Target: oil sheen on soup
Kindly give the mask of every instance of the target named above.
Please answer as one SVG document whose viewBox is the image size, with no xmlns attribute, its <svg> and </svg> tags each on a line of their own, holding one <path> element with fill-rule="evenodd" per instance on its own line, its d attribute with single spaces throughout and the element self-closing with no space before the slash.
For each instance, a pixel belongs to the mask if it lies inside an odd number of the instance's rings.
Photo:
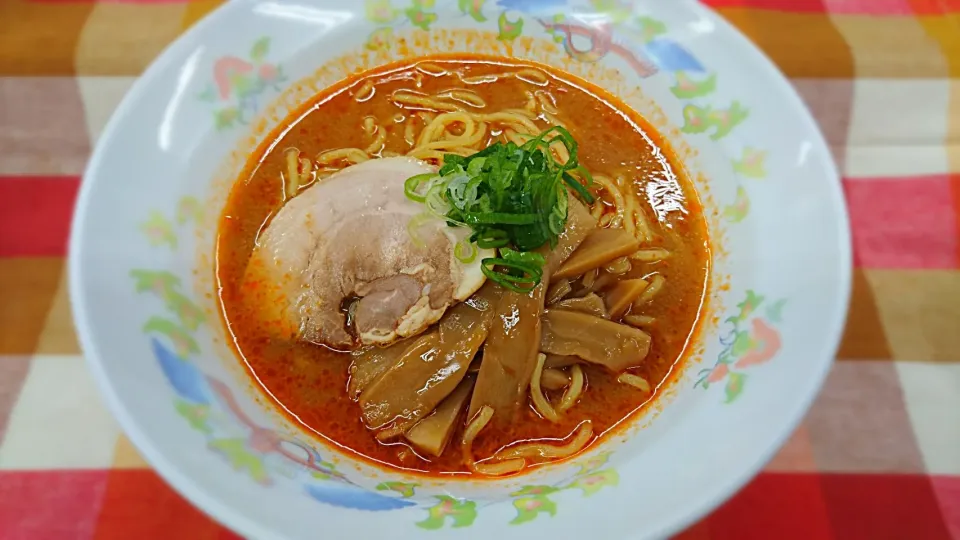
<svg viewBox="0 0 960 540">
<path fill-rule="evenodd" d="M 594 444 L 656 398 L 684 360 L 696 332 L 709 278 L 709 241 L 699 198 L 665 141 L 644 119 L 604 90 L 556 69 L 519 60 L 471 56 L 439 56 L 380 67 L 338 83 L 295 112 L 262 143 L 232 190 L 219 223 L 216 265 L 223 316 L 239 355 L 258 384 L 286 414 L 319 437 L 363 459 L 424 474 L 507 475 L 569 457 Z"/>
</svg>

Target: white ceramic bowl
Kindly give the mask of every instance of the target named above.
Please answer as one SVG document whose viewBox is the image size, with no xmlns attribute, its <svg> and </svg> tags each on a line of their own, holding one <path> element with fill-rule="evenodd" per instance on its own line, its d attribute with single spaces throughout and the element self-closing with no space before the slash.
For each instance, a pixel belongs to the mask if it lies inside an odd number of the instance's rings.
<svg viewBox="0 0 960 540">
<path fill-rule="evenodd" d="M 87 170 L 73 225 L 70 259 L 71 292 L 81 343 L 108 404 L 137 448 L 167 481 L 203 510 L 242 534 L 257 538 L 369 538 L 386 533 L 401 539 L 430 530 L 432 536 L 473 538 L 664 537 L 707 513 L 754 475 L 791 432 L 814 397 L 830 365 L 842 329 L 850 288 L 849 235 L 839 179 L 826 145 L 801 101 L 771 64 L 721 18 L 690 0 L 636 2 L 571 0 L 437 0 L 348 2 L 341 0 L 291 1 L 245 0 L 228 3 L 176 41 L 134 86 L 107 127 Z M 694 358 L 658 406 L 621 434 L 572 461 L 506 481 L 442 483 L 371 468 L 324 446 L 297 430 L 260 397 L 226 344 L 216 305 L 212 269 L 214 223 L 246 154 L 288 111 L 349 72 L 408 56 L 451 51 L 513 55 L 555 65 L 606 87 L 655 123 L 679 152 L 704 200 L 716 254 L 706 324 Z"/>
</svg>

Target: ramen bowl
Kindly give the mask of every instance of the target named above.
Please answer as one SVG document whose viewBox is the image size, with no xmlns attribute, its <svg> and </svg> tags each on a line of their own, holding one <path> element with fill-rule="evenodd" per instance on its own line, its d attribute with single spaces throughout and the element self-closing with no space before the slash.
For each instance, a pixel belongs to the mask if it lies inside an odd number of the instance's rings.
<svg viewBox="0 0 960 540">
<path fill-rule="evenodd" d="M 87 170 L 73 224 L 70 259 L 71 296 L 82 346 L 108 405 L 136 447 L 170 484 L 205 512 L 241 534 L 257 538 L 368 537 L 387 531 L 398 536 L 529 538 L 534 535 L 659 538 L 670 535 L 715 508 L 754 475 L 788 437 L 817 393 L 838 345 L 850 290 L 849 234 L 839 180 L 827 146 L 802 102 L 768 60 L 723 20 L 695 2 L 591 2 L 574 0 L 376 1 L 354 4 L 320 0 L 313 2 L 245 1 L 227 3 L 174 43 L 137 82 L 110 121 Z M 699 330 L 687 356 L 654 402 L 609 436 L 573 458 L 501 479 L 427 477 L 369 463 L 307 434 L 258 388 L 233 350 L 220 313 L 214 269 L 217 225 L 229 193 L 251 154 L 288 115 L 325 88 L 360 71 L 429 55 L 458 52 L 535 61 L 589 81 L 622 100 L 662 133 L 699 193 L 712 244 L 712 268 Z"/>
</svg>

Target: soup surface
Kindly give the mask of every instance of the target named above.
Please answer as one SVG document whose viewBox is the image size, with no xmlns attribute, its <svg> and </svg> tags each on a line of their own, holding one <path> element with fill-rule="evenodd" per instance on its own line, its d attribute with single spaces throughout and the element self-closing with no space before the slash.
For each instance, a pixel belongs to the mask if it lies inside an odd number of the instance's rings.
<svg viewBox="0 0 960 540">
<path fill-rule="evenodd" d="M 273 401 L 296 421 L 325 440 L 373 462 L 429 474 L 482 472 L 473 462 L 532 441 L 557 446 L 576 443 L 578 451 L 602 438 L 656 397 L 659 388 L 683 360 L 696 329 L 709 276 L 709 243 L 699 199 L 665 142 L 646 121 L 605 91 L 557 70 L 532 63 L 497 58 L 440 56 L 377 68 L 337 84 L 288 117 L 250 158 L 246 170 L 233 188 L 219 224 L 216 265 L 223 316 L 242 361 Z M 602 364 L 550 354 L 536 370 L 540 391 L 555 414 L 547 415 L 533 400 L 525 401 L 510 421 L 492 422 L 473 439 L 470 456 L 461 451 L 461 441 L 470 419 L 461 404 L 451 441 L 434 456 L 398 434 L 411 427 L 405 424 L 391 436 L 384 428 L 372 430 L 349 386 L 355 354 L 276 330 L 276 310 L 267 296 L 252 302 L 248 266 L 265 230 L 286 203 L 357 161 L 407 154 L 439 166 L 452 145 L 424 144 L 424 131 L 440 117 L 466 111 L 477 123 L 473 125 L 451 116 L 434 137 L 443 140 L 477 138 L 452 151 L 463 156 L 501 141 L 520 144 L 552 126 L 563 125 L 576 142 L 579 162 L 594 178 L 579 175 L 595 202 L 581 201 L 601 229 L 621 229 L 636 238 L 639 249 L 589 270 L 544 283 L 548 312 L 561 310 L 558 301 L 600 297 L 603 317 L 649 334 L 649 353 L 617 372 Z M 504 457 L 507 474 L 548 461 L 541 451 L 526 451 L 524 463 Z M 481 348 L 463 380 L 472 385 L 484 368 Z M 612 291 L 622 283 L 635 286 L 627 304 L 619 307 Z M 569 190 L 571 205 L 577 203 L 575 190 Z M 571 390 L 582 377 L 582 389 Z M 405 348 L 415 337 L 399 342 Z M 592 310 L 587 300 L 579 309 Z"/>
</svg>

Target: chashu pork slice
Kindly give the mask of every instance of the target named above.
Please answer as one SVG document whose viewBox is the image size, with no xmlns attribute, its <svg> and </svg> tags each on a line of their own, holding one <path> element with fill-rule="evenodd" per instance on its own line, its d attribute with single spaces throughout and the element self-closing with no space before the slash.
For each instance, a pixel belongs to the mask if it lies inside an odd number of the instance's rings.
<svg viewBox="0 0 960 540">
<path fill-rule="evenodd" d="M 449 227 L 444 220 L 425 214 L 426 206 L 405 197 L 404 180 L 419 174 L 435 172 L 431 166 L 414 159 L 399 157 L 370 160 L 347 168 L 310 187 L 285 204 L 259 236 L 245 275 L 245 297 L 273 315 L 277 332 L 340 350 L 351 350 L 363 345 L 384 345 L 420 333 L 439 320 L 448 307 L 472 295 L 485 281 L 479 261 L 490 254 L 482 250 L 470 263 L 461 263 L 454 254 L 455 244 L 470 233 L 469 229 Z"/>
</svg>

